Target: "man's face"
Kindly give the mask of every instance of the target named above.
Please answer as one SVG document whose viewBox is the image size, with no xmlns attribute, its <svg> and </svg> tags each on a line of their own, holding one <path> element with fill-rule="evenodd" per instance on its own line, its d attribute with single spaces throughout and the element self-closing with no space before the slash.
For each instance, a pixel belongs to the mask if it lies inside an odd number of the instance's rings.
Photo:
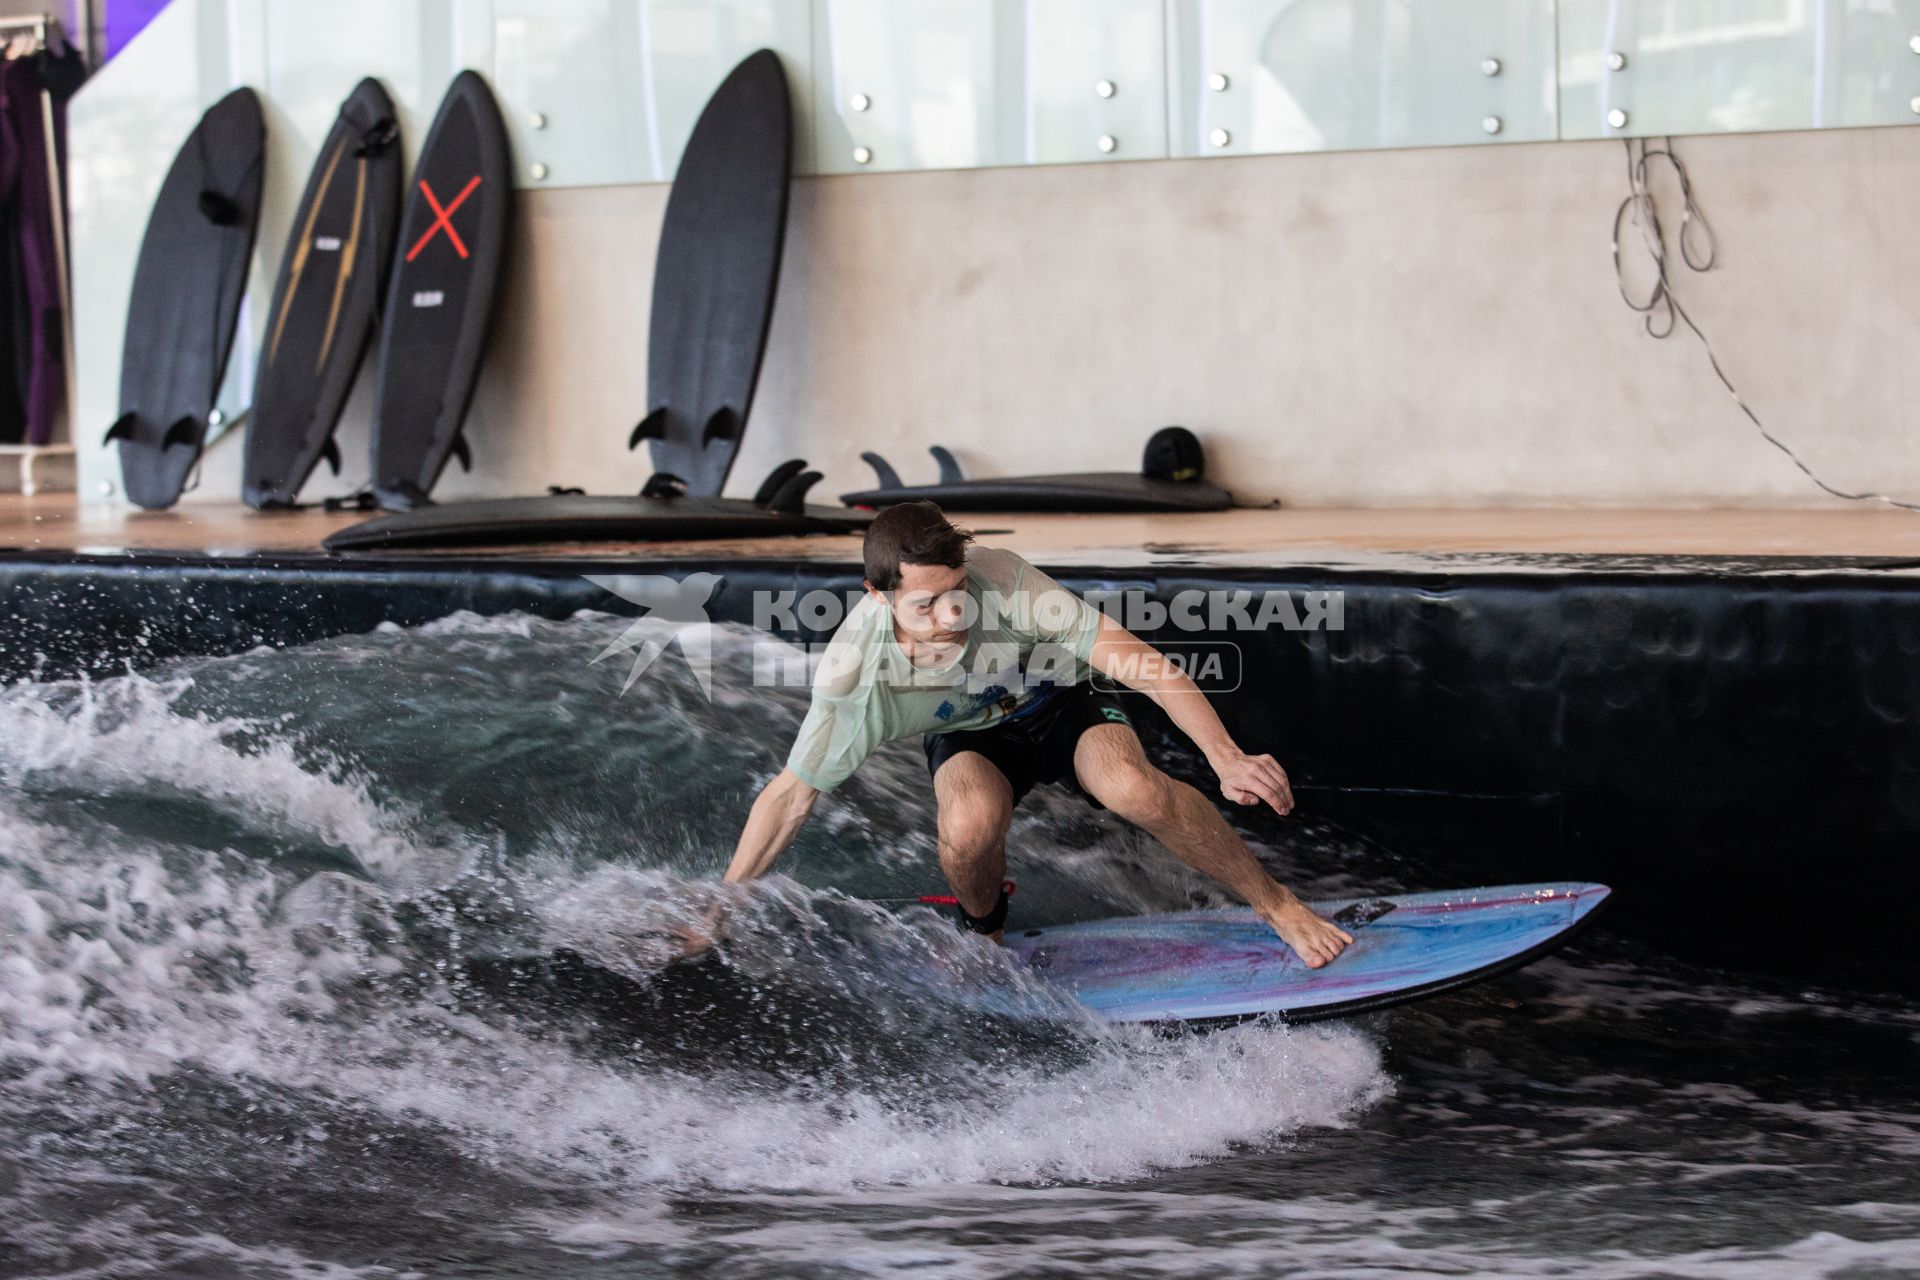
<svg viewBox="0 0 1920 1280">
<path fill-rule="evenodd" d="M 968 577 L 965 568 L 903 563 L 900 570 L 900 586 L 891 593 L 874 592 L 887 601 L 899 632 L 920 645 L 961 645 L 974 609 L 967 589 Z"/>
</svg>

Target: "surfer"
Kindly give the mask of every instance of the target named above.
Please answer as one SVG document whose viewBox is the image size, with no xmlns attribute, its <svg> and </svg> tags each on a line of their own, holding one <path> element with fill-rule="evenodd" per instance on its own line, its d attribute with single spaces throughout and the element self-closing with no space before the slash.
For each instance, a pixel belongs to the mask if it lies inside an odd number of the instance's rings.
<svg viewBox="0 0 1920 1280">
<path fill-rule="evenodd" d="M 930 501 L 890 506 L 871 522 L 863 546 L 866 593 L 836 631 L 813 678 L 811 705 L 783 769 L 759 792 L 724 877 L 738 883 L 765 875 L 799 832 L 819 795 L 839 787 L 884 741 L 921 736 L 937 802 L 938 857 L 967 928 L 998 941 L 1007 915 L 1005 843 L 1014 806 L 1035 784 L 1069 780 L 1090 802 L 1149 832 L 1184 863 L 1214 878 L 1245 900 L 1311 968 L 1327 965 L 1353 938 L 1316 913 L 1268 873 L 1204 795 L 1150 763 L 1118 697 L 1084 682 L 1093 670 L 1150 697 L 1207 757 L 1226 798 L 1240 805 L 1265 803 L 1284 816 L 1294 805 L 1287 774 L 1272 756 L 1242 752 L 1191 678 L 1113 620 L 1007 549 L 978 546 Z M 711 935 L 688 933 L 689 950 L 703 950 Z"/>
</svg>

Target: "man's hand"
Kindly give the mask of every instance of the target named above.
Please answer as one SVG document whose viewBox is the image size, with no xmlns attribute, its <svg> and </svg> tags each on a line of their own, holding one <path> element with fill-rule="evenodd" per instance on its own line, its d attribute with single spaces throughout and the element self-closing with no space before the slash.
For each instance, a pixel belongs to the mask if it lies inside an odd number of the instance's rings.
<svg viewBox="0 0 1920 1280">
<path fill-rule="evenodd" d="M 1232 747 L 1217 756 L 1210 756 L 1209 760 L 1220 780 L 1222 794 L 1235 804 L 1246 805 L 1265 802 L 1282 816 L 1289 813 L 1294 804 L 1290 784 L 1284 770 L 1270 754 L 1248 755 Z"/>
<path fill-rule="evenodd" d="M 680 950 L 674 961 L 696 960 L 704 956 L 721 941 L 722 934 L 721 925 L 724 908 L 718 900 L 709 904 L 697 919 L 671 928 L 668 933 Z"/>
<path fill-rule="evenodd" d="M 1221 781 L 1222 794 L 1235 804 L 1248 805 L 1264 802 L 1284 816 L 1294 805 L 1286 773 L 1271 755 L 1247 755 L 1234 745 L 1206 697 L 1179 665 L 1162 661 L 1160 652 L 1127 631 L 1109 616 L 1102 615 L 1098 637 L 1088 662 L 1096 670 L 1138 692 L 1148 695 L 1205 754 Z"/>
</svg>

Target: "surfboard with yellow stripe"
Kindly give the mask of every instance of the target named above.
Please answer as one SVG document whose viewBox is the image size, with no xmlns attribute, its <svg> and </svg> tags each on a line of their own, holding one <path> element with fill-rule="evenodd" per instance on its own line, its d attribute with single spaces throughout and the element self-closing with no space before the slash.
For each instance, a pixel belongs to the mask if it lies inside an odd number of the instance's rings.
<svg viewBox="0 0 1920 1280">
<path fill-rule="evenodd" d="M 373 334 L 397 233 L 403 161 L 395 107 L 379 81 L 367 77 L 344 102 L 320 149 L 292 223 L 266 322 L 246 443 L 242 496 L 254 508 L 291 507 L 316 465 L 325 458 L 338 475 L 341 457 L 332 435 Z"/>
</svg>

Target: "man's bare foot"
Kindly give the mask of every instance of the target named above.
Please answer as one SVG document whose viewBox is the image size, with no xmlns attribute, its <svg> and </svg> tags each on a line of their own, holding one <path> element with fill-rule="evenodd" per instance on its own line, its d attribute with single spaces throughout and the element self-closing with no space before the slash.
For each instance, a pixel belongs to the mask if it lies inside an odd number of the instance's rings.
<svg viewBox="0 0 1920 1280">
<path fill-rule="evenodd" d="M 1258 909 L 1261 916 L 1310 968 L 1320 968 L 1330 962 L 1353 941 L 1351 934 L 1312 911 L 1305 903 L 1289 895 L 1284 899 Z"/>
</svg>

